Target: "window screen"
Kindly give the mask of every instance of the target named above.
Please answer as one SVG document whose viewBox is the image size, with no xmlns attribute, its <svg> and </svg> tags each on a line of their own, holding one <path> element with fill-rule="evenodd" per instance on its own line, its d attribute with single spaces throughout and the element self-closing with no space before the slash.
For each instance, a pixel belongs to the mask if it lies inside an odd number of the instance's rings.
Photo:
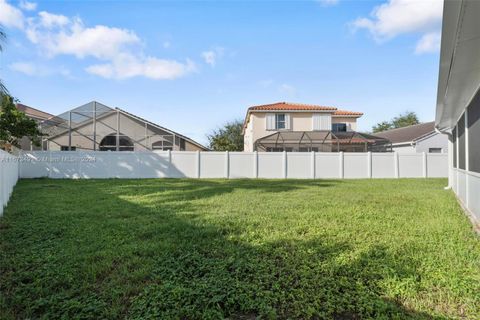
<svg viewBox="0 0 480 320">
<path fill-rule="evenodd" d="M 453 150 L 453 167 L 456 168 L 457 168 L 457 128 L 455 127 L 452 132 L 452 136 Z"/>
<path fill-rule="evenodd" d="M 468 146 L 469 156 L 468 160 L 469 166 L 469 171 L 480 173 L 480 93 L 477 93 L 475 97 L 468 108 L 468 135 L 469 133 Z"/>
<path fill-rule="evenodd" d="M 465 143 L 466 138 L 465 135 L 465 115 L 463 114 L 459 121 L 457 125 L 458 135 L 458 167 L 461 169 L 465 170 L 466 168 L 466 161 L 465 152 L 466 148 Z"/>
</svg>

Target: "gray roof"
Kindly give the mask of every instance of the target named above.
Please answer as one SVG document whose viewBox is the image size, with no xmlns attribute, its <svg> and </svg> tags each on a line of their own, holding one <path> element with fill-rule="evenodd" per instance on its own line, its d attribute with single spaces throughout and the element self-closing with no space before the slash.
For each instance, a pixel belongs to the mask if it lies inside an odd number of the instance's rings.
<svg viewBox="0 0 480 320">
<path fill-rule="evenodd" d="M 377 133 L 374 134 L 378 137 L 386 138 L 391 141 L 393 144 L 407 142 L 412 142 L 430 134 L 435 132 L 435 122 L 433 121 L 409 126 L 401 128 L 393 129 Z"/>
</svg>

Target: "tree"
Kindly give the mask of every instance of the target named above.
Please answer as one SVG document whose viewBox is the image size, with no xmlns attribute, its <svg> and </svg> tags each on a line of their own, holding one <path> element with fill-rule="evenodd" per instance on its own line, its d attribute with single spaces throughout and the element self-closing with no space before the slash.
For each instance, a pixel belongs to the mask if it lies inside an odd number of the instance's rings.
<svg viewBox="0 0 480 320">
<path fill-rule="evenodd" d="M 420 123 L 418 117 L 415 112 L 405 112 L 405 113 L 393 118 L 392 123 L 394 128 L 399 128 L 408 126 L 418 124 Z"/>
<path fill-rule="evenodd" d="M 372 127 L 373 134 L 374 133 L 376 133 L 392 129 L 404 127 L 412 125 L 419 124 L 420 123 L 418 117 L 415 112 L 408 111 L 395 117 L 390 121 L 383 121 Z"/>
<path fill-rule="evenodd" d="M 213 131 L 211 134 L 207 135 L 209 142 L 209 146 L 212 150 L 217 151 L 243 151 L 243 137 L 242 133 L 243 125 L 243 121 L 239 120 L 234 120 L 236 121 L 228 122 L 218 129 Z"/>
<path fill-rule="evenodd" d="M 392 129 L 392 123 L 388 121 L 383 121 L 379 123 L 378 124 L 373 126 L 372 130 L 375 134 L 376 133 Z"/>
<path fill-rule="evenodd" d="M 35 145 L 39 145 L 42 134 L 38 128 L 37 123 L 33 120 L 29 118 L 22 112 L 16 108 L 13 97 L 3 93 L 1 104 L 0 113 L 0 141 L 6 144 L 10 144 L 18 147 L 19 138 L 20 139 L 25 136 L 29 137 Z"/>
</svg>

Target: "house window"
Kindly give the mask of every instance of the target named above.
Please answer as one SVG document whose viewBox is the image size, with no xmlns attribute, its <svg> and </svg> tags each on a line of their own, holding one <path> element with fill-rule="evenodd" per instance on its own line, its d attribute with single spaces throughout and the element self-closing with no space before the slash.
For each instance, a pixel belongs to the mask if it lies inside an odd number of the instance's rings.
<svg viewBox="0 0 480 320">
<path fill-rule="evenodd" d="M 76 146 L 71 146 L 69 149 L 69 146 L 61 146 L 61 151 L 76 151 Z"/>
<path fill-rule="evenodd" d="M 116 145 L 117 138 L 116 134 L 110 134 L 112 135 L 105 136 L 101 141 L 99 146 L 99 150 L 102 151 L 117 151 L 117 143 Z M 129 137 L 125 136 L 119 136 L 119 141 L 118 150 L 121 151 L 134 151 L 134 146 L 132 141 Z"/>
<path fill-rule="evenodd" d="M 347 127 L 346 123 L 333 123 L 332 126 L 332 131 L 335 132 L 345 132 L 347 131 Z"/>
<path fill-rule="evenodd" d="M 165 151 L 169 150 L 173 150 L 173 143 L 170 141 L 165 140 L 161 140 L 152 144 L 152 150 L 161 150 Z"/>
<path fill-rule="evenodd" d="M 429 153 L 442 153 L 442 148 L 429 148 Z"/>
<path fill-rule="evenodd" d="M 275 127 L 277 130 L 286 129 L 286 115 L 284 114 L 275 114 Z"/>
</svg>

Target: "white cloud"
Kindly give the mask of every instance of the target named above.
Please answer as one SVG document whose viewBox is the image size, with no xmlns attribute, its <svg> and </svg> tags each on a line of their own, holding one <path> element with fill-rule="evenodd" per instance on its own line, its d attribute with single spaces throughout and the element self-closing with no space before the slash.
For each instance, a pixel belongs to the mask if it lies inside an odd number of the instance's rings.
<svg viewBox="0 0 480 320">
<path fill-rule="evenodd" d="M 296 89 L 294 86 L 287 84 L 283 83 L 285 84 L 281 84 L 278 89 L 280 93 L 285 94 L 291 96 L 295 95 L 296 93 Z"/>
<path fill-rule="evenodd" d="M 25 18 L 20 10 L 8 4 L 4 0 L 0 0 L 0 22 L 6 26 L 11 26 L 23 29 L 28 39 L 50 58 L 60 55 L 70 55 L 80 59 L 89 57 L 99 60 L 85 69 L 88 73 L 111 79 L 124 79 L 141 76 L 153 79 L 173 79 L 181 77 L 196 70 L 195 64 L 188 59 L 184 62 L 144 55 L 142 42 L 135 32 L 131 30 L 101 25 L 96 25 L 91 27 L 85 26 L 82 20 L 78 17 L 69 17 L 44 11 L 40 11 L 37 15 Z M 44 75 L 54 73 L 66 73 L 60 70 L 54 70 L 23 62 L 18 62 L 11 65 L 10 69 L 29 75 Z M 217 56 L 222 54 L 221 47 L 215 49 Z M 170 45 L 167 41 L 163 46 L 167 47 Z"/>
<path fill-rule="evenodd" d="M 30 62 L 16 62 L 9 65 L 9 68 L 14 71 L 19 72 L 31 76 L 48 76 L 58 74 L 65 76 L 70 76 L 70 71 L 63 67 L 57 67 L 53 68 L 45 65 L 40 65 L 34 64 Z"/>
<path fill-rule="evenodd" d="M 25 0 L 21 0 L 19 4 L 19 7 L 24 10 L 28 11 L 32 11 L 36 10 L 37 6 L 37 3 L 31 2 Z"/>
<path fill-rule="evenodd" d="M 211 50 L 202 52 L 201 56 L 202 56 L 205 62 L 206 63 L 213 67 L 216 65 L 218 59 L 222 58 L 224 53 L 225 49 L 221 47 L 217 47 Z"/>
<path fill-rule="evenodd" d="M 427 34 L 439 31 L 441 26 L 443 4 L 442 0 L 391 0 L 374 8 L 370 18 L 361 17 L 351 23 L 354 29 L 367 29 L 377 41 L 384 41 L 395 37 L 402 34 L 413 33 Z"/>
<path fill-rule="evenodd" d="M 24 25 L 24 17 L 21 11 L 17 8 L 9 4 L 4 0 L 0 0 L 0 24 L 6 27 L 16 28 L 23 29 Z"/>
<path fill-rule="evenodd" d="M 79 58 L 90 56 L 102 59 L 111 59 L 121 52 L 127 47 L 133 44 L 140 44 L 140 39 L 133 31 L 100 25 L 88 28 L 84 26 L 83 22 L 78 18 L 70 19 L 64 16 L 51 14 L 46 12 L 40 12 L 38 20 L 29 20 L 29 26 L 27 29 L 27 35 L 30 41 L 38 45 L 51 56 L 62 54 L 73 55 Z"/>
<path fill-rule="evenodd" d="M 434 53 L 440 51 L 441 33 L 439 32 L 432 32 L 430 33 L 424 34 L 420 40 L 419 40 L 415 49 L 415 53 L 419 54 L 428 53 Z"/>
<path fill-rule="evenodd" d="M 140 57 L 129 54 L 121 54 L 113 59 L 113 61 L 109 63 L 92 65 L 87 68 L 86 71 L 92 74 L 100 76 L 109 79 L 125 79 L 133 77 L 141 76 L 152 79 L 159 80 L 169 80 L 181 77 L 196 70 L 195 64 L 192 61 L 188 60 L 184 63 L 173 60 L 161 59 L 153 57 Z"/>
<path fill-rule="evenodd" d="M 40 21 L 40 25 L 48 29 L 51 29 L 55 27 L 61 27 L 66 25 L 70 23 L 70 19 L 67 17 L 63 15 L 59 15 L 50 13 L 45 11 L 42 11 L 38 13 Z"/>
<path fill-rule="evenodd" d="M 321 5 L 326 6 L 332 6 L 338 4 L 339 0 L 317 0 Z"/>
</svg>

